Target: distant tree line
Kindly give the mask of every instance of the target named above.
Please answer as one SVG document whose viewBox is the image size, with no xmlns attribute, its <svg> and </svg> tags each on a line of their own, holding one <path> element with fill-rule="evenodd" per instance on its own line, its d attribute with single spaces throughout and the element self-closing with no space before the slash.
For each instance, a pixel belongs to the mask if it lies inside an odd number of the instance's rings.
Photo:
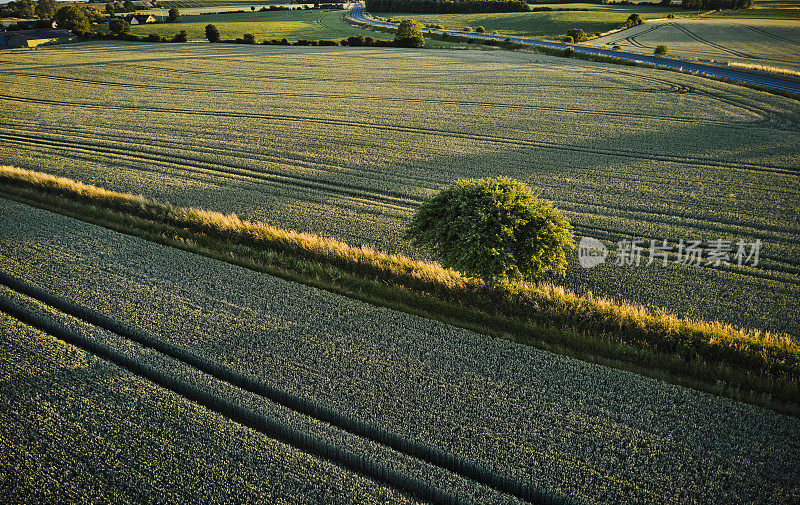
<svg viewBox="0 0 800 505">
<path fill-rule="evenodd" d="M 121 40 L 137 42 L 161 42 L 182 43 L 188 41 L 188 32 L 183 30 L 171 38 L 161 36 L 157 34 L 152 34 L 139 36 L 134 34 L 129 33 L 130 25 L 121 20 L 121 23 L 115 25 L 113 29 L 110 27 L 111 32 L 107 33 L 103 32 L 96 32 L 84 34 L 84 38 L 89 39 L 114 40 Z"/>
<path fill-rule="evenodd" d="M 737 9 L 747 9 L 752 7 L 753 0 L 682 0 L 681 7 L 688 10 L 706 10 Z"/>
<path fill-rule="evenodd" d="M 39 0 L 35 2 L 28 0 L 16 0 L 0 8 L 0 17 L 14 17 L 28 19 L 40 19 L 35 28 L 46 28 L 50 26 L 51 21 L 55 21 L 58 27 L 73 31 L 77 34 L 84 34 L 89 32 L 93 23 L 104 22 L 104 16 L 96 9 L 72 3 L 66 4 L 59 4 L 52 0 Z M 12 25 L 6 28 L 10 31 L 22 29 L 22 25 Z"/>
<path fill-rule="evenodd" d="M 366 10 L 370 12 L 393 12 L 416 13 L 479 13 L 502 12 L 529 12 L 531 9 L 527 2 L 519 0 L 366 0 Z"/>
<path fill-rule="evenodd" d="M 0 17 L 5 18 L 38 19 L 49 20 L 53 18 L 59 7 L 59 5 L 53 0 L 40 0 L 36 2 L 29 0 L 13 0 L 6 4 L 0 7 Z"/>
<path fill-rule="evenodd" d="M 438 13 L 479 13 L 512 12 L 532 12 L 556 10 L 546 6 L 538 7 L 529 5 L 527 1 L 517 0 L 366 0 L 366 10 L 370 12 Z M 724 9 L 743 9 L 752 7 L 753 0 L 681 0 L 681 7 L 685 9 L 717 10 Z M 673 0 L 660 0 L 649 2 L 636 2 L 628 0 L 588 0 L 584 3 L 615 5 L 633 5 L 653 7 L 670 7 Z M 571 3 L 575 0 L 561 0 L 551 1 L 547 0 L 548 4 Z"/>
</svg>

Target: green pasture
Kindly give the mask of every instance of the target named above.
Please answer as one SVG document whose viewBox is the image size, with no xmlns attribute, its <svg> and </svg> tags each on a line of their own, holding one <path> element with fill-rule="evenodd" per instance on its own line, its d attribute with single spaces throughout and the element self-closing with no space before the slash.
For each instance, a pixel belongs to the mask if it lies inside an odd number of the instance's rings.
<svg viewBox="0 0 800 505">
<path fill-rule="evenodd" d="M 205 40 L 205 27 L 209 24 L 213 24 L 219 29 L 222 40 L 239 38 L 246 33 L 252 33 L 257 40 L 286 38 L 292 41 L 303 39 L 311 40 L 328 39 L 338 40 L 353 35 L 369 35 L 375 38 L 393 38 L 393 35 L 386 33 L 373 33 L 344 23 L 341 18 L 343 11 L 301 10 L 277 11 L 181 16 L 179 22 L 170 24 L 158 24 L 133 26 L 131 32 L 138 35 L 157 34 L 161 36 L 170 37 L 182 30 L 187 30 L 190 41 Z"/>
<path fill-rule="evenodd" d="M 482 25 L 488 32 L 495 31 L 510 35 L 544 37 L 563 37 L 570 29 L 579 28 L 590 34 L 607 32 L 623 24 L 632 13 L 637 13 L 644 19 L 665 18 L 671 13 L 677 16 L 686 16 L 687 12 L 676 7 L 670 8 L 636 6 L 602 5 L 577 3 L 575 4 L 538 4 L 534 7 L 550 7 L 555 10 L 545 12 L 511 13 L 441 14 L 374 13 L 382 17 L 400 19 L 410 18 L 424 24 L 440 24 L 447 29 L 458 30 L 468 26 L 474 28 Z"/>
</svg>

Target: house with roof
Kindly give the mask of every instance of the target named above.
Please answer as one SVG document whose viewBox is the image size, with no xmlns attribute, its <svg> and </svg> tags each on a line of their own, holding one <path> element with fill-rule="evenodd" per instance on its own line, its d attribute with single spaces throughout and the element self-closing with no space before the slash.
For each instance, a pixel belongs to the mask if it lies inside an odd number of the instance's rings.
<svg viewBox="0 0 800 505">
<path fill-rule="evenodd" d="M 25 47 L 36 47 L 41 45 L 71 42 L 78 38 L 71 31 L 64 29 L 36 29 L 34 30 L 25 30 L 0 32 L 0 47 L 14 48 Z"/>
<path fill-rule="evenodd" d="M 154 16 L 146 14 L 130 14 L 122 18 L 131 25 L 135 25 L 155 23 L 156 19 Z"/>
</svg>

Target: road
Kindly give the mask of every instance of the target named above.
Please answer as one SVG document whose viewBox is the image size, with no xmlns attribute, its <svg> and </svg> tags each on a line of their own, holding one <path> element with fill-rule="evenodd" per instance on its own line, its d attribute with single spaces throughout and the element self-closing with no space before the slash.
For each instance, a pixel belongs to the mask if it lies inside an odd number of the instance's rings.
<svg viewBox="0 0 800 505">
<path fill-rule="evenodd" d="M 760 75 L 674 58 L 666 58 L 630 52 L 610 50 L 573 44 L 562 43 L 527 37 L 510 36 L 499 34 L 480 33 L 435 29 L 424 27 L 422 32 L 432 34 L 444 34 L 477 39 L 503 41 L 507 39 L 514 43 L 554 49 L 565 49 L 570 48 L 578 53 L 609 57 L 651 65 L 661 68 L 690 72 L 702 76 L 726 79 L 740 83 L 758 86 L 772 90 L 800 94 L 800 82 L 764 75 Z M 350 9 L 349 16 L 352 20 L 374 26 L 389 28 L 396 28 L 398 24 L 375 20 L 365 15 L 363 11 L 364 5 L 356 2 Z"/>
</svg>

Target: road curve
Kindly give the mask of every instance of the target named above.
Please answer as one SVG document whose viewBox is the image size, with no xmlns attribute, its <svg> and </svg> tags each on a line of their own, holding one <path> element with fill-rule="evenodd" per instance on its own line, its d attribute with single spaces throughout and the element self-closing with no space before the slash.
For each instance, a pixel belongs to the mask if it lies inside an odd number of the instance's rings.
<svg viewBox="0 0 800 505">
<path fill-rule="evenodd" d="M 570 48 L 578 53 L 603 56 L 647 64 L 662 68 L 689 72 L 702 76 L 726 79 L 740 83 L 758 86 L 771 90 L 792 93 L 800 95 L 800 82 L 784 79 L 777 75 L 773 76 L 760 75 L 692 62 L 688 60 L 673 58 L 667 58 L 622 51 L 617 51 L 526 37 L 436 29 L 423 27 L 422 32 L 433 34 L 446 34 L 477 39 L 503 41 L 507 39 L 514 43 L 556 49 L 565 49 Z M 363 14 L 364 4 L 360 3 L 351 4 L 347 16 L 357 22 L 379 27 L 392 28 L 397 28 L 398 24 L 376 20 Z"/>
</svg>

